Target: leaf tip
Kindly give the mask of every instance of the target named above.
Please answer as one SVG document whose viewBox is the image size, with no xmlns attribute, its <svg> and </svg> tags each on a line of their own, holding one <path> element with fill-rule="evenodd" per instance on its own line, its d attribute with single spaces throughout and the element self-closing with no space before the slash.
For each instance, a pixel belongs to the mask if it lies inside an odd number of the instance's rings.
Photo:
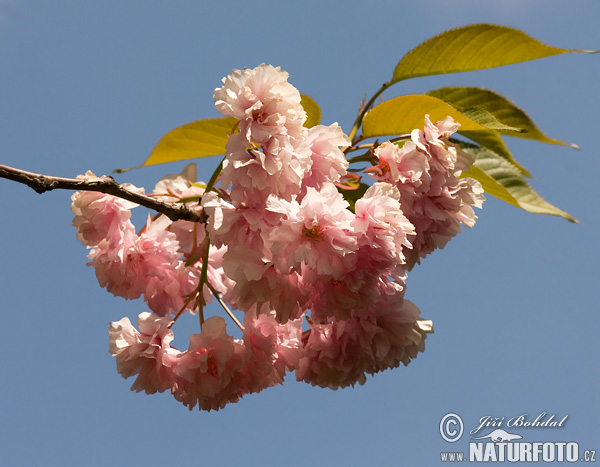
<svg viewBox="0 0 600 467">
<path fill-rule="evenodd" d="M 574 224 L 581 224 L 581 222 L 574 217 L 569 213 L 561 210 L 559 216 Z"/>
</svg>

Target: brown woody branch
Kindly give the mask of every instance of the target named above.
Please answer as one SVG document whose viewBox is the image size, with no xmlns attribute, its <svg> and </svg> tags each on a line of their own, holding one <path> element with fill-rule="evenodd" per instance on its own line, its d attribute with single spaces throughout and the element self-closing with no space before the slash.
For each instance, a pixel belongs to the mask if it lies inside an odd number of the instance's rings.
<svg viewBox="0 0 600 467">
<path fill-rule="evenodd" d="M 41 194 L 47 191 L 58 189 L 90 191 L 96 191 L 115 196 L 135 203 L 156 211 L 165 215 L 174 221 L 179 220 L 186 220 L 194 222 L 206 222 L 206 216 L 203 212 L 199 214 L 185 204 L 165 203 L 149 196 L 132 191 L 119 184 L 111 176 L 103 176 L 96 178 L 71 178 L 57 177 L 25 171 L 0 164 L 0 178 L 4 178 L 24 184 Z"/>
</svg>

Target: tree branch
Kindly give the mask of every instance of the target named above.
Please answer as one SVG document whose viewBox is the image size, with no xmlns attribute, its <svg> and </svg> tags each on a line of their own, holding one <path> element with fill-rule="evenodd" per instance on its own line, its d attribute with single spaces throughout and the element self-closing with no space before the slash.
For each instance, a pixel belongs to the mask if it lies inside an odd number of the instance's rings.
<svg viewBox="0 0 600 467">
<path fill-rule="evenodd" d="M 111 176 L 104 176 L 96 178 L 71 178 L 57 177 L 25 171 L 0 164 L 0 178 L 5 178 L 28 186 L 39 194 L 56 189 L 95 191 L 115 196 L 135 203 L 164 214 L 173 221 L 180 220 L 205 223 L 207 218 L 204 212 L 198 214 L 188 206 L 184 204 L 165 203 L 149 196 L 132 191 L 119 184 Z"/>
</svg>

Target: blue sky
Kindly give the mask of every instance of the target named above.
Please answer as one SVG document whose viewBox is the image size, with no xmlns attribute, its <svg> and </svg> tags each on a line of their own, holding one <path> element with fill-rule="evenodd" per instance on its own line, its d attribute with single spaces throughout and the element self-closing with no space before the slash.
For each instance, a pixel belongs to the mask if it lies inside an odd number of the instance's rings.
<svg viewBox="0 0 600 467">
<path fill-rule="evenodd" d="M 0 179 L 3 220 L 0 232 L 0 293 L 2 297 L 5 358 L 0 393 L 0 456 L 4 465 L 225 465 L 438 465 L 441 451 L 465 451 L 468 437 L 450 445 L 440 437 L 439 422 L 449 411 L 460 415 L 468 432 L 485 416 L 509 418 L 523 414 L 569 415 L 565 426 L 554 429 L 512 429 L 528 441 L 576 441 L 582 449 L 600 449 L 598 422 L 600 411 L 597 363 L 599 354 L 597 289 L 599 284 L 598 129 L 600 55 L 570 54 L 504 68 L 411 80 L 395 86 L 384 98 L 451 85 L 473 85 L 493 89 L 524 108 L 546 134 L 581 146 L 581 151 L 522 140 L 508 141 L 514 154 L 537 178 L 532 182 L 539 193 L 580 220 L 578 226 L 556 217 L 530 215 L 489 198 L 474 229 L 463 233 L 409 274 L 407 295 L 434 324 L 435 333 L 427 339 L 427 350 L 408 366 L 371 377 L 364 386 L 336 391 L 313 388 L 289 378 L 284 385 L 249 397 L 218 412 L 190 412 L 167 394 L 148 396 L 130 392 L 108 352 L 107 322 L 145 311 L 144 302 L 117 299 L 99 287 L 71 225 L 70 192 L 52 192 L 41 196 L 22 185 Z M 401 56 L 424 40 L 447 29 L 482 21 L 519 28 L 548 44 L 566 48 L 600 49 L 598 0 L 557 1 L 547 0 L 371 2 L 181 1 L 43 1 L 15 0 L 0 3 L 0 163 L 44 173 L 71 177 L 90 169 L 99 175 L 142 162 L 161 136 L 172 128 L 200 118 L 217 117 L 211 92 L 232 68 L 253 67 L 263 62 L 281 66 L 290 73 L 290 82 L 320 103 L 325 125 L 338 121 L 348 132 L 361 99 L 387 81 Z M 180 172 L 185 163 L 145 168 L 118 176 L 119 181 L 150 187 L 165 173 Z M 219 160 L 202 160 L 198 168 L 207 180 Z"/>
</svg>

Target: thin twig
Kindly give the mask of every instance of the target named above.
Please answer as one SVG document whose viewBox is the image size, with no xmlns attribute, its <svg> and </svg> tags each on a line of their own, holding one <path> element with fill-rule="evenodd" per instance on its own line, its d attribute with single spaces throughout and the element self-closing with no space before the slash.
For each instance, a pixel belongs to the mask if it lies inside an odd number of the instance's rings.
<svg viewBox="0 0 600 467">
<path fill-rule="evenodd" d="M 47 191 L 58 189 L 92 191 L 100 192 L 111 195 L 130 201 L 161 213 L 173 220 L 184 220 L 205 223 L 208 217 L 203 213 L 198 214 L 187 205 L 166 203 L 128 189 L 118 183 L 111 176 L 105 176 L 94 178 L 66 178 L 47 175 L 30 172 L 0 164 L 0 178 L 4 178 L 24 184 L 41 194 Z"/>
<path fill-rule="evenodd" d="M 196 298 L 196 295 L 197 294 L 193 293 L 185 300 L 184 304 L 180 310 L 169 324 L 167 327 L 170 329 L 183 313 L 194 298 Z"/>
<path fill-rule="evenodd" d="M 245 328 L 239 320 L 237 319 L 233 313 L 219 296 L 219 292 L 215 289 L 209 281 L 206 281 L 206 284 L 209 288 L 216 299 L 239 328 L 244 332 Z"/>
</svg>

